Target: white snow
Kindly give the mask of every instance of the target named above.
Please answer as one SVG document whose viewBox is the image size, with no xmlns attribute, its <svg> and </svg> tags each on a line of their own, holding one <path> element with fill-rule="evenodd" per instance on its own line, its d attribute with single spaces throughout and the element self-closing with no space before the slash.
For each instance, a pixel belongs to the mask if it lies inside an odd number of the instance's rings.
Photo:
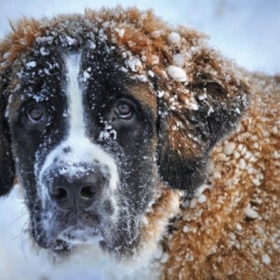
<svg viewBox="0 0 280 280">
<path fill-rule="evenodd" d="M 163 91 L 158 91 L 158 98 L 162 98 L 164 96 L 165 92 Z"/>
<path fill-rule="evenodd" d="M 202 194 L 202 196 L 201 194 L 198 198 L 198 202 L 200 203 L 204 203 L 207 199 L 206 196 Z"/>
<path fill-rule="evenodd" d="M 157 251 L 156 251 L 154 256 L 156 260 L 157 259 L 161 259 L 163 254 L 163 250 L 162 246 L 158 246 Z"/>
<path fill-rule="evenodd" d="M 236 147 L 235 143 L 231 142 L 228 143 L 227 142 L 224 148 L 224 153 L 227 155 L 231 155 L 234 151 Z"/>
<path fill-rule="evenodd" d="M 197 111 L 199 108 L 198 109 L 198 104 L 196 103 L 189 103 L 189 106 L 191 110 Z"/>
<path fill-rule="evenodd" d="M 68 36 L 66 36 L 66 39 L 69 46 L 70 44 L 70 46 L 75 44 L 76 43 L 76 39 L 72 38 Z"/>
<path fill-rule="evenodd" d="M 243 158 L 241 158 L 238 163 L 239 168 L 241 169 L 245 169 L 246 167 L 246 163 Z"/>
<path fill-rule="evenodd" d="M 183 232 L 186 233 L 190 231 L 190 228 L 188 226 L 184 226 L 183 228 Z"/>
<path fill-rule="evenodd" d="M 186 72 L 181 68 L 177 66 L 176 66 L 171 65 L 166 68 L 167 73 L 170 77 L 171 78 L 176 81 L 181 82 L 186 82 L 187 80 Z"/>
<path fill-rule="evenodd" d="M 252 219 L 256 219 L 259 218 L 259 214 L 252 208 L 251 207 L 249 204 L 245 209 L 244 212 L 245 216 Z"/>
<path fill-rule="evenodd" d="M 168 253 L 164 252 L 161 258 L 161 263 L 166 263 L 168 261 L 169 257 Z"/>
<path fill-rule="evenodd" d="M 176 32 L 172 32 L 168 35 L 167 40 L 170 45 L 171 45 L 179 43 L 181 39 L 180 35 Z"/>
<path fill-rule="evenodd" d="M 35 61 L 31 61 L 27 63 L 26 64 L 27 69 L 33 68 L 36 67 L 36 62 Z"/>
<path fill-rule="evenodd" d="M 94 42 L 90 42 L 89 45 L 90 50 L 91 49 L 95 49 L 96 47 L 96 46 Z"/>
<path fill-rule="evenodd" d="M 85 71 L 83 73 L 83 81 L 86 82 L 90 77 L 91 67 L 90 67 Z"/>
<path fill-rule="evenodd" d="M 184 55 L 182 54 L 175 54 L 173 57 L 173 61 L 175 65 L 182 68 L 183 67 L 185 63 L 184 59 Z"/>
<path fill-rule="evenodd" d="M 52 42 L 54 38 L 51 36 L 47 36 L 45 37 L 40 37 L 36 38 L 36 42 L 39 43 L 52 43 Z"/>
<path fill-rule="evenodd" d="M 242 232 L 242 228 L 243 229 L 241 224 L 237 224 L 236 226 L 236 230 L 240 232 L 241 230 Z"/>
<path fill-rule="evenodd" d="M 48 55 L 50 53 L 44 48 L 46 47 L 41 47 L 40 50 L 41 55 L 44 56 Z"/>
<path fill-rule="evenodd" d="M 9 58 L 11 53 L 12 52 L 7 52 L 3 55 L 3 59 L 5 59 L 5 60 Z"/>
<path fill-rule="evenodd" d="M 153 71 L 149 70 L 148 71 L 148 75 L 153 78 L 155 75 Z"/>
<path fill-rule="evenodd" d="M 148 82 L 147 76 L 145 75 L 136 75 L 136 79 L 140 81 L 141 82 L 145 83 Z"/>
<path fill-rule="evenodd" d="M 157 31 L 153 31 L 151 34 L 152 37 L 155 38 L 159 38 L 161 36 L 162 32 L 159 30 L 155 30 Z"/>
<path fill-rule="evenodd" d="M 262 262 L 267 265 L 269 265 L 271 262 L 271 260 L 268 254 L 263 254 L 262 257 Z"/>
<path fill-rule="evenodd" d="M 125 62 L 125 66 L 131 70 L 133 72 L 138 72 L 141 67 L 142 69 L 142 64 L 139 58 L 135 57 L 132 57 L 128 58 Z"/>
<path fill-rule="evenodd" d="M 198 99 L 201 101 L 207 99 L 207 94 L 205 93 L 198 95 Z"/>
<path fill-rule="evenodd" d="M 99 139 L 102 140 L 107 140 L 111 139 L 115 140 L 117 137 L 117 132 L 116 130 L 111 127 L 113 126 L 106 124 L 108 123 L 105 123 L 105 127 L 103 131 L 100 132 Z"/>
<path fill-rule="evenodd" d="M 115 31 L 118 33 L 119 37 L 123 38 L 124 34 L 125 34 L 125 30 L 121 28 L 122 29 L 116 28 L 115 27 Z"/>
</svg>

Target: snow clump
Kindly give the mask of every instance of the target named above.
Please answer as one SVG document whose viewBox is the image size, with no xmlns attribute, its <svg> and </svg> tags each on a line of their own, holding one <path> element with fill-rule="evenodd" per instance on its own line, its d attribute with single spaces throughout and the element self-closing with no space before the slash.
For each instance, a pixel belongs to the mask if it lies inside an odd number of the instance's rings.
<svg viewBox="0 0 280 280">
<path fill-rule="evenodd" d="M 27 63 L 26 64 L 27 69 L 33 68 L 36 67 L 36 62 L 35 61 L 31 61 Z"/>
<path fill-rule="evenodd" d="M 185 63 L 184 59 L 184 55 L 182 54 L 175 54 L 173 57 L 173 63 L 177 66 L 182 68 L 182 66 L 183 68 Z"/>
<path fill-rule="evenodd" d="M 133 72 L 138 72 L 141 68 L 142 70 L 142 64 L 140 60 L 138 59 L 140 58 L 135 57 L 132 57 L 128 58 L 125 62 L 125 66 L 131 70 Z"/>
<path fill-rule="evenodd" d="M 262 263 L 267 264 L 265 265 L 269 265 L 271 263 L 271 259 L 270 259 L 269 255 L 265 254 L 263 255 L 262 256 Z"/>
<path fill-rule="evenodd" d="M 181 39 L 180 35 L 176 32 L 172 32 L 168 35 L 167 40 L 170 45 L 171 45 L 179 43 Z"/>
<path fill-rule="evenodd" d="M 168 73 L 169 77 L 176 81 L 181 82 L 186 82 L 187 80 L 187 76 L 184 70 L 181 68 L 177 66 L 169 65 L 171 66 L 168 66 L 166 70 L 167 70 L 167 75 Z"/>
</svg>

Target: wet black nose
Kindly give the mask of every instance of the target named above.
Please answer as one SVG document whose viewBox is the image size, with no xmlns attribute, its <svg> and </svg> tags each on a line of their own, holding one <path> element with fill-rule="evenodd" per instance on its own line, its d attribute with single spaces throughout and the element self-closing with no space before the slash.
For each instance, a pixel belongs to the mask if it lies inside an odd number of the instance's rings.
<svg viewBox="0 0 280 280">
<path fill-rule="evenodd" d="M 90 176 L 85 176 L 78 178 L 73 179 L 66 176 L 59 175 L 54 179 L 50 181 L 52 181 L 49 185 L 49 191 L 51 199 L 56 203 L 59 208 L 67 210 L 74 208 L 86 209 L 91 207 L 96 199 L 98 193 L 101 191 L 102 187 L 101 185 L 102 179 L 100 174 L 95 174 Z"/>
</svg>

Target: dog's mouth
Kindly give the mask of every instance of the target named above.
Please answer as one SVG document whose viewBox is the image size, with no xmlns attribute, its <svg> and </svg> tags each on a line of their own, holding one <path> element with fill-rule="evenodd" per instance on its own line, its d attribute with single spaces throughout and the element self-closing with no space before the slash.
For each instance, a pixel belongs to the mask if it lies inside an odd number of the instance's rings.
<svg viewBox="0 0 280 280">
<path fill-rule="evenodd" d="M 100 250 L 106 252 L 119 254 L 128 253 L 139 243 L 139 223 L 137 214 L 131 215 L 126 215 L 130 210 L 123 207 L 121 212 L 115 211 L 111 213 L 106 207 L 106 200 L 101 202 L 94 208 L 86 210 L 78 208 L 67 210 L 62 210 L 57 207 L 54 207 L 50 201 L 48 207 L 41 212 L 40 219 L 31 218 L 32 223 L 31 226 L 32 236 L 38 245 L 58 257 L 66 257 L 83 248 L 87 248 L 95 250 Z"/>
<path fill-rule="evenodd" d="M 59 255 L 64 255 L 69 253 L 78 246 L 98 243 L 102 238 L 102 228 L 105 221 L 97 211 L 87 211 L 80 209 L 75 209 L 71 211 L 63 211 L 51 208 L 53 212 L 47 211 L 43 211 L 39 223 L 32 223 L 32 234 L 38 245 L 46 249 Z M 35 218 L 30 220 L 36 222 Z"/>
<path fill-rule="evenodd" d="M 100 234 L 100 230 L 97 228 L 88 227 L 74 226 L 76 227 L 71 227 L 66 230 L 65 230 L 58 236 L 58 240 L 62 240 L 68 243 L 75 245 L 91 243 L 97 239 Z"/>
<path fill-rule="evenodd" d="M 59 255 L 66 255 L 70 253 L 76 246 L 81 245 L 99 243 L 102 239 L 100 231 L 98 228 L 88 227 L 74 226 L 72 226 L 62 231 L 55 240 L 52 245 L 50 249 L 54 252 Z"/>
</svg>

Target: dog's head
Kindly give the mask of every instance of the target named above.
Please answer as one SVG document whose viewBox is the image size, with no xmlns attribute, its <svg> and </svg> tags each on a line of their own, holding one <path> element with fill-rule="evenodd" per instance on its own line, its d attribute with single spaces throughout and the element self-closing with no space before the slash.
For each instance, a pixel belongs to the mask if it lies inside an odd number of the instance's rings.
<svg viewBox="0 0 280 280">
<path fill-rule="evenodd" d="M 26 203 L 29 209 L 32 236 L 39 245 L 57 252 L 69 250 L 73 244 L 98 239 L 104 249 L 125 254 L 133 251 L 141 242 L 141 233 L 145 227 L 143 216 L 153 216 L 153 204 L 160 203 L 165 189 L 178 189 L 189 196 L 204 180 L 207 157 L 212 146 L 236 124 L 247 104 L 247 87 L 231 70 L 231 64 L 220 57 L 217 52 L 208 48 L 203 40 L 203 36 L 194 31 L 181 28 L 173 30 L 149 13 L 140 13 L 134 9 L 125 11 L 118 9 L 98 12 L 89 11 L 83 16 L 62 16 L 55 19 L 38 22 L 34 20 L 20 22 L 13 34 L 0 44 L 1 73 L 0 90 L 1 105 L 0 128 L 0 194 L 5 195 L 12 187 L 15 177 L 24 188 Z"/>
</svg>

